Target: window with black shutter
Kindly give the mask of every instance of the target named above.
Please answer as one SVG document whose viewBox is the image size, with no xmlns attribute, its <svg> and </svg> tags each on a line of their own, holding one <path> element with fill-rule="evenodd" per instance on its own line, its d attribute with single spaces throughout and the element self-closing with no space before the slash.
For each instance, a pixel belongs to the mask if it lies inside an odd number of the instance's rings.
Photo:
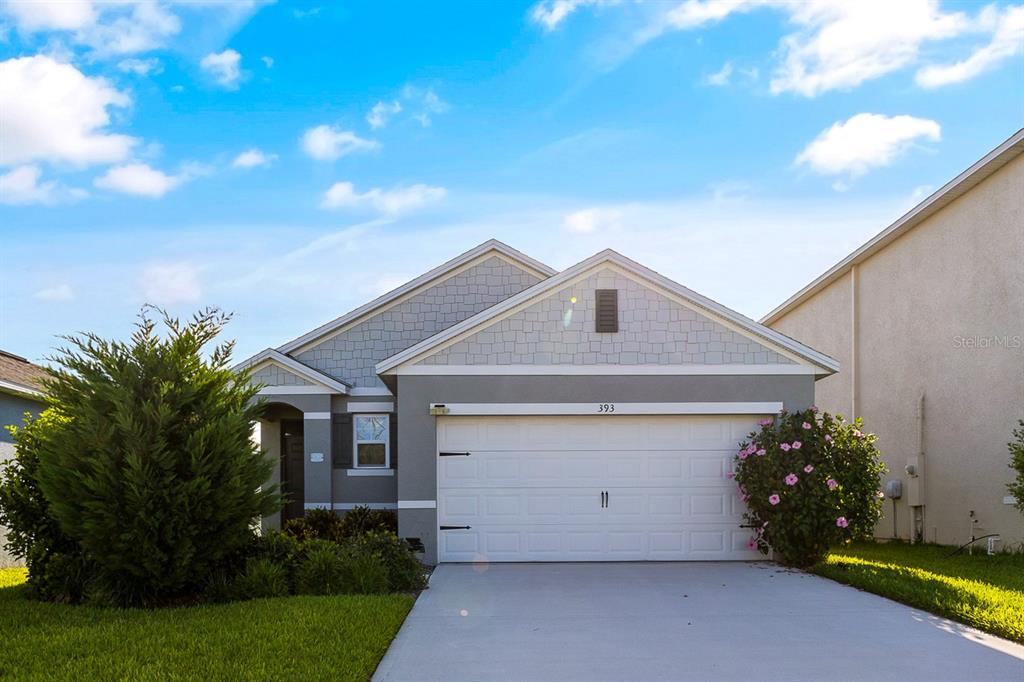
<svg viewBox="0 0 1024 682">
<path fill-rule="evenodd" d="M 613 333 L 618 332 L 618 291 L 615 289 L 598 289 L 596 292 L 596 324 L 595 331 L 601 333 Z"/>
<path fill-rule="evenodd" d="M 331 440 L 333 468 L 351 468 L 353 464 L 353 447 L 352 414 L 332 414 L 332 436 Z"/>
</svg>

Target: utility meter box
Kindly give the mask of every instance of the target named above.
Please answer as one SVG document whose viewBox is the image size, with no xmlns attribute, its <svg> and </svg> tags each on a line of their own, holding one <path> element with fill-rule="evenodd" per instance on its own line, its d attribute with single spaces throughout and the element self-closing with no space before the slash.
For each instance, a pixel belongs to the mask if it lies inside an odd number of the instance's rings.
<svg viewBox="0 0 1024 682">
<path fill-rule="evenodd" d="M 886 482 L 884 492 L 886 497 L 890 499 L 900 499 L 902 496 L 903 488 L 902 481 L 898 479 L 893 479 Z"/>
</svg>

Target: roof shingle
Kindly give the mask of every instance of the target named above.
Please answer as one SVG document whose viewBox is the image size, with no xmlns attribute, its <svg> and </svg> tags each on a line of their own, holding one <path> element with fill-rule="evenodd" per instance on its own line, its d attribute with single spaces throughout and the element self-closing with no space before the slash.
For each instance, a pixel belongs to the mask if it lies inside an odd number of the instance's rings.
<svg viewBox="0 0 1024 682">
<path fill-rule="evenodd" d="M 39 391 L 43 390 L 42 380 L 48 376 L 47 371 L 42 367 L 34 364 L 19 356 L 0 350 L 0 382 L 4 382 L 28 389 L 30 391 Z"/>
</svg>

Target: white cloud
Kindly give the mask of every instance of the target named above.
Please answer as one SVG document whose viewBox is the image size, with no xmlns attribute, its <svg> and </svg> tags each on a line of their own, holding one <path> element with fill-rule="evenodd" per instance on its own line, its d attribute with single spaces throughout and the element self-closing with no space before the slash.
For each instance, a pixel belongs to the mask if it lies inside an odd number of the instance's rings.
<svg viewBox="0 0 1024 682">
<path fill-rule="evenodd" d="M 162 73 L 163 67 L 159 59 L 155 58 L 144 59 L 136 58 L 127 58 L 119 62 L 117 66 L 120 71 L 141 76 L 145 76 L 151 73 L 156 74 Z"/>
<path fill-rule="evenodd" d="M 363 193 L 358 193 L 351 182 L 337 182 L 326 191 L 320 207 L 327 209 L 370 207 L 381 213 L 390 214 L 403 213 L 443 199 L 447 193 L 446 188 L 419 184 L 408 186 L 400 186 L 387 190 L 379 188 L 373 188 Z"/>
<path fill-rule="evenodd" d="M 542 26 L 548 31 L 554 30 L 571 14 L 582 7 L 606 4 L 614 4 L 615 0 L 543 0 L 532 7 L 530 14 L 531 19 Z"/>
<path fill-rule="evenodd" d="M 402 88 L 401 96 L 408 104 L 408 108 L 417 111 L 410 116 L 424 127 L 431 126 L 433 115 L 445 113 L 451 109 L 450 105 L 438 96 L 432 88 L 423 88 L 407 84 Z"/>
<path fill-rule="evenodd" d="M 267 56 L 261 56 L 260 59 L 268 69 L 273 68 L 274 64 L 274 58 Z"/>
<path fill-rule="evenodd" d="M 61 302 L 74 300 L 75 294 L 71 286 L 65 283 L 44 288 L 34 293 L 33 297 L 39 300 L 57 302 Z"/>
<path fill-rule="evenodd" d="M 227 49 L 219 53 L 211 53 L 202 58 L 200 65 L 201 69 L 213 77 L 218 84 L 228 89 L 237 89 L 242 74 L 240 66 L 241 54 L 232 49 Z"/>
<path fill-rule="evenodd" d="M 723 86 L 728 85 L 733 71 L 733 67 L 731 62 L 726 62 L 718 71 L 707 76 L 704 81 L 707 85 L 714 86 Z"/>
<path fill-rule="evenodd" d="M 380 146 L 376 141 L 362 138 L 351 131 L 347 131 L 327 125 L 319 125 L 306 131 L 302 136 L 301 145 L 304 151 L 311 157 L 318 160 L 334 160 L 352 153 L 376 149 Z"/>
<path fill-rule="evenodd" d="M 864 174 L 873 168 L 889 165 L 898 157 L 908 151 L 918 139 L 937 141 L 942 137 L 939 124 L 932 120 L 903 115 L 890 117 L 878 114 L 860 113 L 845 121 L 838 122 L 817 136 L 796 158 L 796 163 L 806 165 L 822 175 L 846 175 L 856 177 Z M 845 183 L 841 183 L 836 189 L 845 189 Z"/>
<path fill-rule="evenodd" d="M 597 207 L 580 210 L 566 215 L 563 219 L 563 226 L 566 231 L 577 234 L 589 234 L 599 230 L 620 229 L 623 214 L 621 210 L 610 208 L 603 208 Z"/>
<path fill-rule="evenodd" d="M 966 81 L 992 68 L 1000 62 L 1017 55 L 1024 50 L 1024 6 L 1010 7 L 1000 14 L 994 6 L 989 6 L 982 12 L 981 23 L 994 23 L 994 33 L 990 43 L 978 49 L 964 60 L 950 64 L 926 66 L 918 71 L 915 78 L 916 82 L 923 87 L 933 88 Z"/>
<path fill-rule="evenodd" d="M 170 12 L 165 4 L 146 0 L 115 2 L 100 2 L 85 0 L 38 1 L 17 1 L 4 3 L 2 9 L 13 21 L 19 31 L 26 34 L 48 31 L 67 32 L 74 43 L 87 46 L 101 54 L 125 54 L 146 51 L 162 46 L 167 39 L 179 33 L 182 24 L 177 16 Z"/>
<path fill-rule="evenodd" d="M 400 101 L 395 100 L 390 102 L 379 101 L 375 104 L 367 115 L 366 119 L 372 129 L 377 129 L 386 125 L 388 121 L 392 116 L 401 112 L 402 108 Z"/>
<path fill-rule="evenodd" d="M 158 305 L 170 305 L 198 302 L 203 294 L 199 276 L 199 269 L 193 264 L 186 262 L 160 263 L 148 265 L 141 274 L 139 284 L 143 296 L 146 302 Z"/>
<path fill-rule="evenodd" d="M 37 166 L 31 165 L 19 166 L 0 176 L 0 204 L 13 205 L 38 204 L 52 203 L 56 199 L 57 185 L 54 181 L 40 183 L 41 171 Z"/>
<path fill-rule="evenodd" d="M 12 165 L 41 160 L 79 165 L 116 162 L 125 158 L 137 142 L 136 138 L 104 131 L 110 123 L 109 107 L 128 107 L 131 103 L 129 96 L 115 89 L 104 79 L 87 77 L 70 64 L 61 63 L 47 56 L 38 55 L 0 61 L 0 109 L 0 165 Z"/>
<path fill-rule="evenodd" d="M 236 168 L 250 168 L 262 166 L 267 166 L 277 159 L 277 155 L 273 154 L 267 154 L 257 148 L 251 148 L 240 153 L 232 162 L 232 166 Z"/>
<path fill-rule="evenodd" d="M 187 164 L 176 174 L 170 175 L 143 163 L 131 163 L 111 168 L 103 175 L 94 180 L 94 185 L 99 188 L 117 192 L 152 198 L 158 198 L 175 188 L 199 176 L 209 174 L 209 168 L 196 164 Z"/>
</svg>

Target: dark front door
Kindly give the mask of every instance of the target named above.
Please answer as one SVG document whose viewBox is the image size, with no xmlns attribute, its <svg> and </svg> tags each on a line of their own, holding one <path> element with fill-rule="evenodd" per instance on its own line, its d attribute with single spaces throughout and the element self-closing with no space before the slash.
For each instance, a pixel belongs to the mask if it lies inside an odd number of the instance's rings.
<svg viewBox="0 0 1024 682">
<path fill-rule="evenodd" d="M 301 518 L 304 513 L 304 451 L 303 422 L 299 420 L 281 420 L 281 458 L 280 462 L 281 474 L 281 486 L 285 499 L 285 504 L 282 510 L 282 524 L 293 518 Z"/>
</svg>

